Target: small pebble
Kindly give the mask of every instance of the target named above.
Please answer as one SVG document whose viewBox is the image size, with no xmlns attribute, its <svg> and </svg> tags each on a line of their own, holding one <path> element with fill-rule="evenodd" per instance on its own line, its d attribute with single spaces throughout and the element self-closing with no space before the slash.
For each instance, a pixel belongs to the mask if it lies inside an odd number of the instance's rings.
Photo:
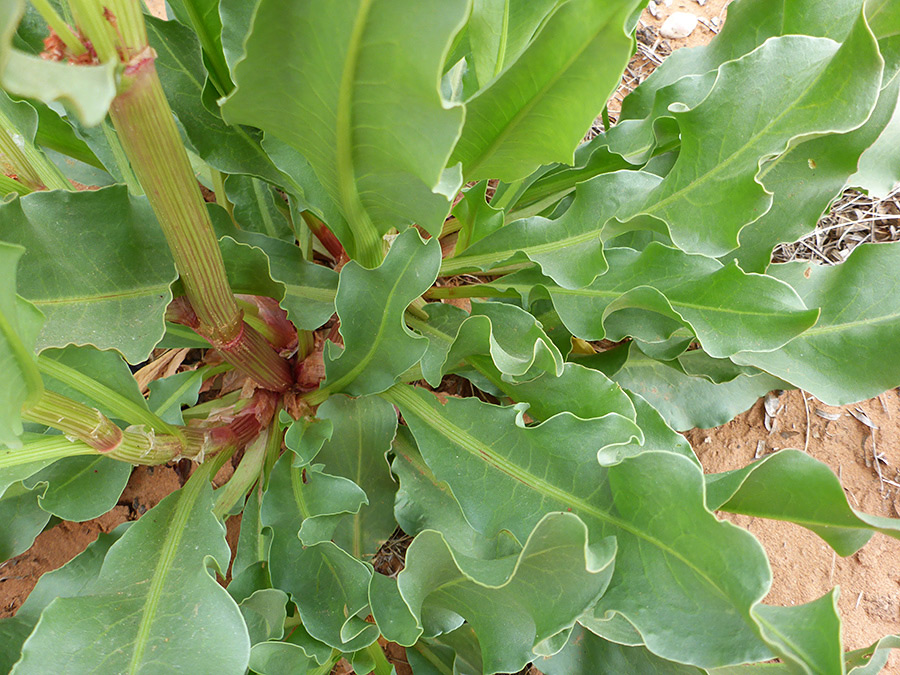
<svg viewBox="0 0 900 675">
<path fill-rule="evenodd" d="M 697 2 L 700 6 L 704 6 L 705 5 L 707 0 L 696 0 Z"/>
<path fill-rule="evenodd" d="M 660 16 L 660 12 L 658 4 L 652 0 L 648 3 L 648 9 L 650 13 L 653 17 L 658 19 Z"/>
<path fill-rule="evenodd" d="M 667 18 L 660 28 L 660 35 L 665 38 L 672 39 L 680 39 L 688 37 L 694 31 L 698 22 L 698 18 L 691 14 L 684 12 L 675 12 Z"/>
</svg>

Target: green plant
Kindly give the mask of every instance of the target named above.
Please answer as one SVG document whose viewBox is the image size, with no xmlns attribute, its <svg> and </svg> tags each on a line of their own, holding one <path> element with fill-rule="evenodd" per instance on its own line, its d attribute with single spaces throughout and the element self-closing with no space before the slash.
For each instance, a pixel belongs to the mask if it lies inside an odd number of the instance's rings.
<svg viewBox="0 0 900 675">
<path fill-rule="evenodd" d="M 546 674 L 612 672 L 876 672 L 900 637 L 843 655 L 835 592 L 799 608 L 763 605 L 772 572 L 754 536 L 714 516 L 715 509 L 790 521 L 812 529 L 842 557 L 856 552 L 876 531 L 898 538 L 900 523 L 851 510 L 831 470 L 802 452 L 785 450 L 732 473 L 706 475 L 678 430 L 724 423 L 772 388 L 800 387 L 832 405 L 856 401 L 900 385 L 900 362 L 889 353 L 899 332 L 900 246 L 862 245 L 841 266 L 769 265 L 773 246 L 805 235 L 846 184 L 879 193 L 897 181 L 900 2 L 892 0 L 737 0 L 721 35 L 707 47 L 677 51 L 625 101 L 618 123 L 586 143 L 578 143 L 615 88 L 632 51 L 639 0 L 390 0 L 312 3 L 283 0 L 171 0 L 172 21 L 144 17 L 132 0 L 6 1 L 0 10 L 0 149 L 7 164 L 0 207 L 0 505 L 2 558 L 25 551 L 51 519 L 88 520 L 114 507 L 133 466 L 189 458 L 200 463 L 188 482 L 134 523 L 102 536 L 74 561 L 43 577 L 15 617 L 0 621 L 0 671 L 53 672 L 327 673 L 341 655 L 360 673 L 392 671 L 376 639 L 403 644 L 415 673 L 511 673 L 533 661 Z M 199 348 L 197 367 L 153 382 L 145 399 L 130 372 L 157 347 Z M 374 569 L 398 525 L 413 538 L 398 577 Z M 241 513 L 240 538 L 232 561 L 222 521 Z M 241 457 L 230 479 L 213 491 L 210 480 L 233 457 Z M 216 204 L 204 204 L 195 176 L 214 192 Z M 72 180 L 102 188 L 76 191 Z"/>
</svg>

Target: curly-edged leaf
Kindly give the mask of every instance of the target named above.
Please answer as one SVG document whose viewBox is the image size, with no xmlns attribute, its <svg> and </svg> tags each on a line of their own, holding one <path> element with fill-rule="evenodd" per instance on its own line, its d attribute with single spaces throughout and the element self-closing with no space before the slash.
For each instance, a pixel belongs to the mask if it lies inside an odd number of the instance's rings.
<svg viewBox="0 0 900 675">
<path fill-rule="evenodd" d="M 539 322 L 529 313 L 513 305 L 500 303 L 485 303 L 472 301 L 470 314 L 455 306 L 438 303 L 430 303 L 424 307 L 430 318 L 427 322 L 409 319 L 409 323 L 429 339 L 428 347 L 421 361 L 423 377 L 433 386 L 437 386 L 445 374 L 453 370 L 461 361 L 477 355 L 489 355 L 492 363 L 503 377 L 511 379 L 531 375 L 536 371 L 560 375 L 563 367 L 563 358 L 558 349 L 544 332 Z"/>
<path fill-rule="evenodd" d="M 538 216 L 514 222 L 472 245 L 461 254 L 443 263 L 440 273 L 448 274 L 467 269 L 487 270 L 512 259 L 527 259 L 539 264 L 544 273 L 564 288 L 582 288 L 607 271 L 608 267 L 604 254 L 601 233 L 608 222 L 620 213 L 630 214 L 644 200 L 647 193 L 659 184 L 660 178 L 644 172 L 618 171 L 613 173 L 603 174 L 578 185 L 573 203 L 564 214 L 553 220 Z"/>
<path fill-rule="evenodd" d="M 74 65 L 42 59 L 38 56 L 21 51 L 13 46 L 13 38 L 25 8 L 25 0 L 11 0 L 0 5 L 0 82 L 5 90 L 19 96 L 32 98 L 48 103 L 59 101 L 69 105 L 86 125 L 96 125 L 103 120 L 116 93 L 116 61 L 100 65 Z"/>
<path fill-rule="evenodd" d="M 609 582 L 615 551 L 615 542 L 608 538 L 589 546 L 587 528 L 575 515 L 559 513 L 547 515 L 538 522 L 518 555 L 490 561 L 469 558 L 452 550 L 440 534 L 429 530 L 418 535 L 407 552 L 406 566 L 397 578 L 400 593 L 428 636 L 439 633 L 453 615 L 461 616 L 471 625 L 480 642 L 485 673 L 516 672 L 532 659 L 542 644 L 573 625 L 576 618 L 596 601 Z"/>
<path fill-rule="evenodd" d="M 543 163 L 560 162 L 571 164 L 575 148 L 617 84 L 631 51 L 631 41 L 625 30 L 625 22 L 639 2 L 632 0 L 598 3 L 591 0 L 570 0 L 551 15 L 521 55 L 484 88 L 467 101 L 465 126 L 449 162 L 462 162 L 465 179 L 496 178 L 509 182 L 523 178 Z"/>
<path fill-rule="evenodd" d="M 410 229 L 400 234 L 395 240 L 383 263 L 375 269 L 367 269 L 352 261 L 342 268 L 335 302 L 345 348 L 342 352 L 331 342 L 325 352 L 326 379 L 322 386 L 331 391 L 362 395 L 380 392 L 392 386 L 400 375 L 419 361 L 427 349 L 428 341 L 407 328 L 403 320 L 405 311 L 409 304 L 431 286 L 436 277 L 440 258 L 440 247 L 436 237 L 424 242 L 416 230 Z"/>
<path fill-rule="evenodd" d="M 292 453 L 287 453 L 278 460 L 271 474 L 269 486 L 263 498 L 260 516 L 261 523 L 272 530 L 269 564 L 273 585 L 291 595 L 306 629 L 313 637 L 343 651 L 351 651 L 370 645 L 377 637 L 378 629 L 364 620 L 368 612 L 368 588 L 372 573 L 372 569 L 329 541 L 307 546 L 300 541 L 299 532 L 309 519 L 324 524 L 329 517 L 351 511 L 365 501 L 365 494 L 357 486 L 355 498 L 347 489 L 338 496 L 331 492 L 335 486 L 353 485 L 350 481 L 291 465 Z"/>
<path fill-rule="evenodd" d="M 602 373 L 575 363 L 566 363 L 560 376 L 548 373 L 528 382 L 510 383 L 506 392 L 515 402 L 528 402 L 528 415 L 542 421 L 562 412 L 569 412 L 582 419 L 598 418 L 610 413 L 616 413 L 633 420 L 636 416 L 635 408 L 628 396 L 618 385 Z"/>
<path fill-rule="evenodd" d="M 15 448 L 22 446 L 19 437 L 23 431 L 21 412 L 23 406 L 35 403 L 44 389 L 33 352 L 43 321 L 43 315 L 32 305 L 16 295 L 16 272 L 18 263 L 24 252 L 21 247 L 0 242 L 0 372 L 4 372 L 4 383 L 0 391 L 0 444 Z"/>
<path fill-rule="evenodd" d="M 750 534 L 718 519 L 705 506 L 703 476 L 696 462 L 672 452 L 643 452 L 611 467 L 601 467 L 596 458 L 597 447 L 631 435 L 609 427 L 610 417 L 587 421 L 561 414 L 534 428 L 516 426 L 516 409 L 487 405 L 476 399 L 448 399 L 443 405 L 434 396 L 399 385 L 388 393 L 416 437 L 420 450 L 438 480 L 447 481 L 472 527 L 489 537 L 506 528 L 522 540 L 546 512 L 571 510 L 587 524 L 593 542 L 614 534 L 618 543 L 616 569 L 609 589 L 599 602 L 597 616 L 619 613 L 636 627 L 652 651 L 668 659 L 715 666 L 769 658 L 770 650 L 760 639 L 752 609 L 766 593 L 772 577 L 762 548 Z"/>
<path fill-rule="evenodd" d="M 735 362 L 760 368 L 809 392 L 828 405 L 841 405 L 872 397 L 900 384 L 900 360 L 893 358 L 892 351 L 900 322 L 900 282 L 896 274 L 900 261 L 900 245 L 890 244 L 866 245 L 856 248 L 842 265 L 825 267 L 809 263 L 794 263 L 772 266 L 769 273 L 793 286 L 808 307 L 821 307 L 821 315 L 816 325 L 778 350 L 765 353 L 743 353 L 732 357 Z"/>
<path fill-rule="evenodd" d="M 18 281 L 19 292 L 45 313 L 47 320 L 37 340 L 37 349 L 75 344 L 89 344 L 101 349 L 116 349 L 132 364 L 145 360 L 165 332 L 164 314 L 171 297 L 170 285 L 177 275 L 162 233 L 146 199 L 130 197 L 123 185 L 94 191 L 74 192 L 56 191 L 34 193 L 0 206 L 0 239 L 20 244 L 26 248 Z"/>
<path fill-rule="evenodd" d="M 270 640 L 278 640 L 284 635 L 284 625 L 287 614 L 286 609 L 288 598 L 287 594 L 281 590 L 269 588 L 258 590 L 240 603 L 239 607 L 247 627 L 251 645 Z"/>
<path fill-rule="evenodd" d="M 302 467 L 310 464 L 325 443 L 331 439 L 333 434 L 333 425 L 330 419 L 302 418 L 291 424 L 285 434 L 284 441 L 287 448 L 294 452 L 295 456 L 292 462 L 294 466 Z"/>
<path fill-rule="evenodd" d="M 689 325 L 709 355 L 727 357 L 745 350 L 763 351 L 777 349 L 815 323 L 818 311 L 807 307 L 790 285 L 762 275 L 744 273 L 733 263 L 723 266 L 717 261 L 651 242 L 642 252 L 627 248 L 606 249 L 610 270 L 587 287 L 576 289 L 565 288 L 531 270 L 524 270 L 494 282 L 492 286 L 505 290 L 514 290 L 527 299 L 536 285 L 546 289 L 562 321 L 573 334 L 586 340 L 621 339 L 629 334 L 650 341 L 666 338 L 680 324 Z M 641 320 L 650 312 L 664 318 L 662 336 L 647 320 L 634 322 L 634 310 L 641 310 Z"/>
<path fill-rule="evenodd" d="M 241 294 L 265 296 L 281 300 L 285 293 L 284 285 L 274 280 L 269 267 L 269 259 L 263 249 L 252 245 L 239 242 L 229 236 L 220 237 L 219 245 L 226 268 L 228 281 L 231 288 L 235 293 Z"/>
<path fill-rule="evenodd" d="M 115 507 L 130 477 L 132 465 L 99 455 L 89 455 L 63 458 L 28 478 L 24 483 L 28 488 L 38 487 L 41 493 L 37 501 L 42 509 L 64 520 L 80 522 L 99 517 Z M 42 484 L 47 488 L 41 491 Z"/>
<path fill-rule="evenodd" d="M 225 538 L 225 528 L 212 514 L 212 491 L 208 483 L 208 471 L 201 469 L 187 485 L 161 502 L 142 517 L 109 550 L 98 575 L 74 597 L 58 597 L 44 609 L 39 624 L 24 645 L 22 659 L 16 666 L 15 673 L 84 672 L 101 667 L 115 672 L 132 673 L 173 663 L 193 672 L 243 673 L 248 663 L 250 646 L 246 628 L 237 605 L 206 569 L 210 561 L 225 571 L 230 554 Z"/>
<path fill-rule="evenodd" d="M 455 249 L 457 253 L 503 227 L 504 223 L 504 215 L 503 211 L 492 206 L 486 199 L 487 181 L 481 181 L 476 185 L 462 192 L 462 197 L 453 209 L 452 214 L 460 222 L 460 229 Z"/>
<path fill-rule="evenodd" d="M 632 164 L 641 165 L 666 151 L 678 147 L 680 140 L 680 130 L 673 114 L 672 106 L 677 105 L 692 108 L 701 102 L 709 93 L 715 82 L 717 73 L 713 70 L 702 74 L 688 75 L 656 91 L 652 107 L 645 117 L 638 119 L 623 119 L 602 135 L 611 152 L 619 154 Z"/>
<path fill-rule="evenodd" d="M 264 642 L 254 645 L 251 650 L 250 665 L 252 672 L 262 675 L 305 675 L 311 671 L 318 670 L 315 660 L 304 651 L 301 646 L 283 642 Z"/>
<path fill-rule="evenodd" d="M 397 492 L 394 510 L 397 521 L 405 533 L 414 536 L 425 530 L 439 531 L 453 550 L 471 557 L 492 559 L 519 552 L 521 545 L 506 532 L 490 539 L 477 532 L 468 522 L 448 485 L 438 480 L 423 459 L 408 428 L 400 427 L 392 447 L 394 458 L 391 468 L 401 484 Z"/>
<path fill-rule="evenodd" d="M 261 135 L 258 131 L 225 124 L 222 119 L 208 109 L 201 100 L 206 73 L 202 62 L 200 45 L 193 31 L 175 21 L 162 21 L 153 17 L 146 17 L 148 39 L 157 54 L 155 65 L 168 101 L 198 155 L 213 167 L 223 172 L 249 174 L 277 184 L 288 182 L 285 177 L 274 165 L 260 146 Z"/>
<path fill-rule="evenodd" d="M 688 375 L 679 361 L 660 361 L 649 357 L 632 343 L 618 348 L 629 350 L 625 366 L 609 376 L 627 390 L 635 393 L 646 399 L 662 416 L 668 425 L 677 430 L 682 431 L 696 427 L 709 428 L 724 424 L 751 406 L 765 393 L 785 386 L 784 382 L 764 373 L 751 376 L 741 375 L 724 384 L 714 384 L 704 377 Z"/>
<path fill-rule="evenodd" d="M 479 83 L 485 85 L 498 75 L 510 64 L 514 62 L 533 39 L 550 14 L 564 3 L 559 0 L 477 0 L 473 5 L 472 12 L 467 25 L 467 35 L 476 76 Z"/>
<path fill-rule="evenodd" d="M 795 139 L 818 134 L 849 131 L 863 124 L 871 113 L 880 86 L 883 64 L 876 42 L 861 15 L 848 39 L 841 45 L 827 39 L 793 35 L 771 39 L 750 54 L 720 66 L 714 87 L 701 103 L 690 109 L 683 107 L 673 113 L 682 134 L 682 148 L 674 165 L 659 186 L 649 194 L 640 212 L 664 220 L 676 245 L 686 251 L 719 256 L 737 247 L 740 228 L 762 216 L 771 207 L 772 197 L 756 179 L 761 159 L 783 153 Z M 779 87 L 769 86 L 772 81 L 779 81 Z M 748 98 L 746 91 L 758 93 Z"/>
<path fill-rule="evenodd" d="M 317 454 L 316 459 L 324 464 L 327 472 L 351 480 L 365 492 L 368 503 L 341 520 L 332 538 L 340 546 L 357 557 L 366 559 L 375 554 L 383 542 L 387 540 L 396 528 L 396 522 L 393 515 L 394 499 L 397 486 L 392 478 L 386 457 L 397 429 L 397 415 L 392 406 L 380 398 L 372 397 L 352 399 L 344 396 L 332 396 L 318 407 L 317 418 L 330 421 L 333 425 L 333 434 Z"/>
<path fill-rule="evenodd" d="M 787 607 L 760 605 L 754 609 L 763 637 L 779 655 L 783 663 L 789 664 L 792 671 L 806 673 L 843 673 L 844 667 L 841 640 L 841 620 L 837 609 L 838 588 L 807 604 Z"/>
<path fill-rule="evenodd" d="M 729 8 L 728 19 L 720 34 L 708 44 L 688 49 L 675 50 L 623 103 L 620 121 L 644 117 L 650 113 L 657 91 L 689 75 L 700 75 L 716 69 L 724 63 L 738 58 L 754 50 L 771 37 L 796 34 L 830 38 L 842 42 L 846 37 L 866 0 L 810 0 L 774 5 L 768 0 L 743 0 Z"/>
<path fill-rule="evenodd" d="M 258 257 L 256 266 L 251 266 L 250 273 L 258 275 L 265 288 L 270 288 L 271 281 L 283 286 L 283 292 L 276 297 L 287 313 L 290 320 L 299 328 L 305 330 L 314 330 L 326 322 L 334 313 L 334 302 L 339 276 L 332 270 L 324 266 L 314 264 L 304 258 L 302 250 L 298 246 L 261 234 L 238 229 L 224 210 L 216 206 L 211 206 L 210 211 L 217 234 L 221 239 L 227 237 L 247 246 L 262 250 L 268 259 L 265 268 Z"/>
<path fill-rule="evenodd" d="M 281 198 L 274 194 L 271 187 L 261 180 L 250 176 L 230 175 L 225 180 L 226 195 L 233 205 L 233 216 L 242 229 L 294 243 L 294 234 L 284 212 L 289 206 L 283 202 L 280 209 L 275 200 Z"/>
<path fill-rule="evenodd" d="M 847 674 L 860 675 L 876 675 L 881 672 L 889 657 L 892 649 L 900 648 L 900 635 L 891 635 L 883 638 L 867 648 L 851 651 L 846 654 Z"/>
<path fill-rule="evenodd" d="M 532 381 L 508 386 L 506 391 L 513 401 L 529 402 L 528 414 L 540 420 L 545 420 L 561 412 L 567 411 L 583 419 L 595 418 L 613 412 L 634 420 L 642 433 L 642 437 L 627 444 L 610 446 L 598 453 L 598 461 L 605 466 L 616 464 L 625 458 L 649 450 L 674 451 L 698 462 L 689 443 L 669 426 L 656 409 L 635 393 L 623 391 L 620 386 L 601 372 L 576 363 L 567 363 L 563 375 L 557 379 L 544 375 Z"/>
<path fill-rule="evenodd" d="M 540 517 L 549 511 L 570 509 L 579 498 L 571 489 L 572 476 L 596 475 L 600 470 L 596 453 L 611 446 L 623 444 L 642 437 L 639 428 L 628 418 L 612 413 L 600 418 L 584 420 L 563 412 L 537 426 L 526 427 L 522 419 L 524 406 L 500 407 L 486 404 L 475 398 L 449 398 L 444 402 L 421 389 L 398 385 L 383 395 L 397 406 L 411 429 L 425 460 L 438 480 L 447 482 L 470 524 L 485 536 L 493 537 L 506 529 L 521 542 L 525 540 Z"/>
<path fill-rule="evenodd" d="M 577 624 L 564 649 L 555 655 L 537 660 L 534 666 L 546 675 L 620 675 L 626 673 L 639 673 L 643 675 L 703 675 L 706 671 L 693 666 L 675 663 L 658 657 L 642 646 L 624 646 L 604 639 Z"/>
<path fill-rule="evenodd" d="M 30 488 L 26 487 L 22 481 L 9 485 L 0 497 L 0 518 L 5 525 L 0 531 L 0 561 L 5 561 L 27 550 L 33 543 L 35 538 L 48 523 L 51 514 L 40 507 L 40 497 L 47 485 L 40 485 Z"/>
<path fill-rule="evenodd" d="M 881 92 L 871 116 L 861 127 L 848 133 L 832 134 L 797 144 L 781 155 L 763 165 L 758 177 L 768 191 L 774 193 L 772 207 L 767 213 L 740 231 L 740 248 L 720 258 L 724 263 L 736 258 L 740 267 L 749 272 L 764 272 L 770 263 L 772 250 L 778 243 L 796 241 L 812 231 L 831 201 L 842 192 L 845 183 L 889 191 L 899 176 L 893 176 L 889 167 L 891 163 L 900 168 L 896 152 L 888 151 L 883 155 L 877 154 L 894 147 L 900 138 L 890 139 L 891 135 L 900 131 L 900 115 L 897 111 L 900 77 L 895 77 Z M 851 177 L 858 163 L 862 170 Z M 899 121 L 891 121 L 891 114 Z"/>
<path fill-rule="evenodd" d="M 849 504 L 840 482 L 828 466 L 804 453 L 794 450 L 782 450 L 742 469 L 707 476 L 707 504 L 711 510 L 718 510 L 792 522 L 804 526 L 817 534 L 841 556 L 848 556 L 862 548 L 876 531 L 900 539 L 900 521 L 856 512 Z"/>
<path fill-rule="evenodd" d="M 38 621 L 43 610 L 57 597 L 73 597 L 79 595 L 93 583 L 100 570 L 104 558 L 110 547 L 119 539 L 130 524 L 126 523 L 109 533 L 101 532 L 96 540 L 90 543 L 84 551 L 80 553 L 60 568 L 44 573 L 38 580 L 36 585 L 12 618 L 0 619 L 0 672 L 9 672 L 20 656 L 22 646 Z"/>
<path fill-rule="evenodd" d="M 254 125 L 290 144 L 308 158 L 318 177 L 342 211 L 355 235 L 379 233 L 415 222 L 436 235 L 450 208 L 449 196 L 459 185 L 441 186 L 447 161 L 462 122 L 463 110 L 443 102 L 438 86 L 442 67 L 452 39 L 466 18 L 467 4 L 464 0 L 431 0 L 415 3 L 357 1 L 320 6 L 279 0 L 262 0 L 257 6 L 252 28 L 245 42 L 246 57 L 235 66 L 236 88 L 222 107 L 226 120 Z M 380 245 L 380 241 L 354 241 L 357 248 Z M 286 95 L 291 103 L 285 107 L 270 104 Z M 284 66 L 273 71 L 271 63 L 280 63 Z"/>
</svg>

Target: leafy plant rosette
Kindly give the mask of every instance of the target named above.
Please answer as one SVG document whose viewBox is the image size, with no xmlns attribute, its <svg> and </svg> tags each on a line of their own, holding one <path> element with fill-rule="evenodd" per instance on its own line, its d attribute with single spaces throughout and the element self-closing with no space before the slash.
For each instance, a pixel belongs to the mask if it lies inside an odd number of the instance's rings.
<svg viewBox="0 0 900 675">
<path fill-rule="evenodd" d="M 882 195 L 899 179 L 900 3 L 895 0 L 736 0 L 720 35 L 708 46 L 677 51 L 625 100 L 617 123 L 586 143 L 582 137 L 616 87 L 633 49 L 639 0 L 365 0 L 337 2 L 170 0 L 170 21 L 144 16 L 131 0 L 7 0 L 0 7 L 0 151 L 5 162 L 0 209 L 0 551 L 5 559 L 25 551 L 51 520 L 88 521 L 115 507 L 133 467 L 190 458 L 198 465 L 185 485 L 134 522 L 101 536 L 68 564 L 43 576 L 14 617 L 0 620 L 0 671 L 17 673 L 326 673 L 344 656 L 358 674 L 392 672 L 378 640 L 402 644 L 415 674 L 516 672 L 532 661 L 543 673 L 875 673 L 900 639 L 890 635 L 867 649 L 843 653 L 836 590 L 802 607 L 765 605 L 772 570 L 753 535 L 713 515 L 716 510 L 794 522 L 815 532 L 842 557 L 856 553 L 875 532 L 900 537 L 899 522 L 856 512 L 828 467 L 800 451 L 782 450 L 737 471 L 706 475 L 678 430 L 724 423 L 769 390 L 796 387 L 837 406 L 900 386 L 900 245 L 863 245 L 838 267 L 770 263 L 773 246 L 802 237 L 847 185 Z M 193 349 L 189 368 L 151 382 L 145 397 L 131 373 L 158 349 Z M 398 527 L 411 538 L 401 572 L 383 563 Z M 223 522 L 241 514 L 239 539 L 232 559 Z M 236 468 L 215 490 L 211 479 L 229 461 Z"/>
</svg>

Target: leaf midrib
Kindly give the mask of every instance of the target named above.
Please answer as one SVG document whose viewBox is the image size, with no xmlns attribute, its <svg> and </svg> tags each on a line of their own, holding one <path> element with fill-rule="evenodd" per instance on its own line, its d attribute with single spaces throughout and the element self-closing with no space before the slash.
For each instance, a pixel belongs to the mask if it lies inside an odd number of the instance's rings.
<svg viewBox="0 0 900 675">
<path fill-rule="evenodd" d="M 172 519 L 170 520 L 164 545 L 150 581 L 150 586 L 143 607 L 142 616 L 135 640 L 135 647 L 128 670 L 129 675 L 137 675 L 142 665 L 143 655 L 148 643 L 150 633 L 164 591 L 167 585 L 167 579 L 178 553 L 178 548 L 184 536 L 185 528 L 190 519 L 190 515 L 204 485 L 205 480 L 199 480 L 192 484 L 188 483 L 183 490 Z"/>
<path fill-rule="evenodd" d="M 162 284 L 142 287 L 137 289 L 112 293 L 101 293 L 90 295 L 59 297 L 39 299 L 35 298 L 28 298 L 29 302 L 37 306 L 47 306 L 73 304 L 83 304 L 99 302 L 105 302 L 138 298 L 163 294 L 169 291 L 169 282 Z"/>
</svg>

